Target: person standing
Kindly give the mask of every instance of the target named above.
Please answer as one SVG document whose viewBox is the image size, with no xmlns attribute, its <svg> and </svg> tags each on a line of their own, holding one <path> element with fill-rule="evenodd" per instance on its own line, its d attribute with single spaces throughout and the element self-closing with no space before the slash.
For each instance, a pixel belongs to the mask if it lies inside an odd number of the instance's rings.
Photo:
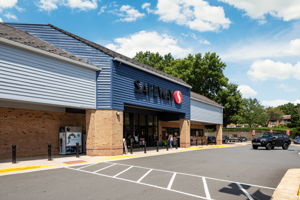
<svg viewBox="0 0 300 200">
<path fill-rule="evenodd" d="M 168 140 L 169 142 L 170 148 L 172 148 L 173 142 L 174 139 L 172 134 L 169 134 Z"/>
</svg>

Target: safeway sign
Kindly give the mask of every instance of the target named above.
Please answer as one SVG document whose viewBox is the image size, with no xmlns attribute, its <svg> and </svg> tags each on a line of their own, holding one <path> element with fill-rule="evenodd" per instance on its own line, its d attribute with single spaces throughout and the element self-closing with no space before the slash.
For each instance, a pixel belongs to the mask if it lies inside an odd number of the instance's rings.
<svg viewBox="0 0 300 200">
<path fill-rule="evenodd" d="M 173 97 L 176 104 L 181 104 L 183 101 L 183 97 L 181 91 L 177 90 L 173 92 Z"/>
</svg>

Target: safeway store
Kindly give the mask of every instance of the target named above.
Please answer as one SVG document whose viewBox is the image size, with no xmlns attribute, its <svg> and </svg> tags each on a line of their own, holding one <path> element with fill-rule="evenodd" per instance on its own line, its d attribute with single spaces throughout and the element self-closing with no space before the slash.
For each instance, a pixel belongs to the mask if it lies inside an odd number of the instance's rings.
<svg viewBox="0 0 300 200">
<path fill-rule="evenodd" d="M 213 124 L 217 126 L 216 135 L 220 144 L 222 135 L 222 107 L 200 95 L 194 95 L 191 99 L 191 86 L 179 79 L 147 66 L 92 42 L 51 25 L 37 24 L 0 24 L 0 74 L 1 78 L 0 87 L 0 159 L 10 157 L 11 151 L 11 145 L 17 145 L 18 156 L 30 156 L 45 155 L 47 151 L 47 144 L 52 144 L 54 154 L 58 154 L 62 147 L 62 142 L 59 132 L 68 131 L 74 127 L 82 135 L 80 144 L 87 155 L 117 155 L 123 153 L 123 137 L 127 142 L 132 138 L 145 141 L 150 146 L 159 141 L 165 140 L 170 133 L 180 138 L 180 147 L 189 147 L 191 140 L 191 131 L 197 138 L 206 125 Z M 191 116 L 191 107 L 196 113 Z"/>
</svg>

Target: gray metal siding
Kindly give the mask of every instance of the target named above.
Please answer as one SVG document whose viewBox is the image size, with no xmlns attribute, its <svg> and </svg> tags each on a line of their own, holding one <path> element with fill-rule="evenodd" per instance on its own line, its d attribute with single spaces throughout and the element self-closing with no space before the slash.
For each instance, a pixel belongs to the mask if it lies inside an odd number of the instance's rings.
<svg viewBox="0 0 300 200">
<path fill-rule="evenodd" d="M 96 73 L 95 71 L 53 59 L 49 57 L 40 55 L 24 50 L 19 49 L 2 44 L 0 44 L 0 99 L 40 103 L 59 106 L 81 108 L 96 108 L 96 94 L 95 90 L 96 86 Z"/>
<path fill-rule="evenodd" d="M 191 101 L 191 120 L 193 121 L 209 123 L 216 124 L 223 124 L 223 109 L 221 108 L 206 104 L 198 101 L 192 100 Z"/>
<path fill-rule="evenodd" d="M 112 79 L 111 76 L 112 61 L 112 57 L 82 42 L 59 31 L 47 25 L 33 24 L 7 24 L 17 28 L 24 31 L 45 41 L 74 55 L 91 63 L 96 66 L 101 67 L 101 72 L 97 73 L 97 77 L 96 96 L 97 94 L 96 103 L 96 107 L 99 109 L 112 109 L 112 87 L 111 83 Z"/>
</svg>

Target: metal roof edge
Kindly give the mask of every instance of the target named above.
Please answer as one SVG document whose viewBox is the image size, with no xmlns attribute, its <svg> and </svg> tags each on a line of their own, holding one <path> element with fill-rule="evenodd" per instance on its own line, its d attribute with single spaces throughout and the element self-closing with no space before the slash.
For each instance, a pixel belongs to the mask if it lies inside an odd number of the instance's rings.
<svg viewBox="0 0 300 200">
<path fill-rule="evenodd" d="M 121 59 L 129 65 L 131 66 L 147 72 L 155 75 L 168 80 L 184 86 L 190 88 L 192 88 L 193 87 L 186 83 L 182 80 L 182 83 L 178 81 L 175 80 L 176 79 L 180 79 L 175 77 L 174 76 L 174 81 L 171 77 L 173 77 L 173 76 L 167 74 L 163 72 L 161 72 L 162 74 L 157 73 L 154 71 L 149 70 L 139 65 L 129 61 L 127 61 L 121 58 L 122 57 L 127 59 L 132 60 L 132 59 L 128 57 L 109 49 L 103 46 L 96 43 L 83 38 L 79 36 L 64 30 L 55 26 L 51 24 L 49 24 L 47 25 L 59 31 L 76 39 L 82 42 L 107 54 L 115 59 Z M 155 68 L 152 69 L 156 70 Z"/>
<path fill-rule="evenodd" d="M 218 107 L 224 109 L 224 107 L 218 104 L 218 105 L 203 101 L 193 97 L 190 97 L 191 100 L 194 100 L 199 102 L 204 103 L 208 105 L 215 106 L 213 107 Z"/>
<path fill-rule="evenodd" d="M 49 57 L 57 59 L 62 61 L 67 62 L 71 64 L 79 65 L 81 67 L 88 68 L 93 70 L 98 71 L 101 69 L 93 65 L 88 64 L 78 61 L 62 56 L 55 54 L 36 48 L 30 46 L 17 42 L 4 38 L 0 37 L 0 42 L 5 44 L 8 45 L 23 49 L 36 53 Z"/>
</svg>

